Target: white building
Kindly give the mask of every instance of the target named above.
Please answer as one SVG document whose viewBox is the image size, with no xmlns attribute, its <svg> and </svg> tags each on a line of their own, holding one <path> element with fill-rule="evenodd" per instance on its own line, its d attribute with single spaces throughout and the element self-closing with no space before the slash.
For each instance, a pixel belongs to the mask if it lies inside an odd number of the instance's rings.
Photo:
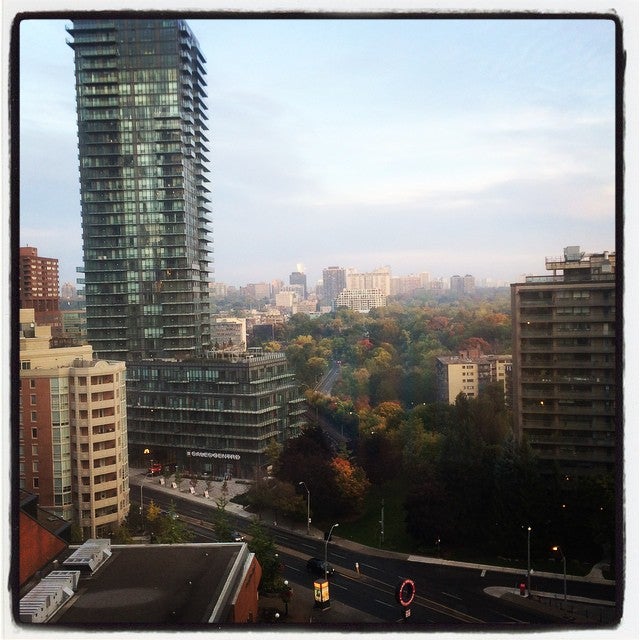
<svg viewBox="0 0 640 640">
<path fill-rule="evenodd" d="M 363 313 L 367 313 L 373 308 L 382 307 L 386 307 L 386 295 L 378 289 L 367 289 L 363 290 L 351 289 L 344 289 L 338 296 L 336 300 L 335 308 L 345 307 Z"/>
<path fill-rule="evenodd" d="M 237 351 L 242 352 L 246 351 L 247 345 L 246 318 L 212 318 L 211 327 L 211 341 L 216 351 Z"/>
</svg>

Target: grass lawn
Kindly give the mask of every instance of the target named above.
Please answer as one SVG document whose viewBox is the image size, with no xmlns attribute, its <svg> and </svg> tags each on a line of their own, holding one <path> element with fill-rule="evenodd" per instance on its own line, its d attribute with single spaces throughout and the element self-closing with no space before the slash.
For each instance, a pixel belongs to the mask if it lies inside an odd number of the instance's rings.
<svg viewBox="0 0 640 640">
<path fill-rule="evenodd" d="M 373 486 L 370 491 L 365 504 L 365 509 L 362 516 L 356 520 L 349 522 L 339 522 L 339 529 L 334 532 L 337 536 L 358 542 L 373 547 L 380 547 L 380 535 L 381 505 L 384 498 L 384 540 L 381 547 L 388 550 L 408 553 L 416 551 L 417 543 L 405 532 L 405 514 L 403 506 L 405 498 L 405 487 L 403 482 L 399 480 L 381 487 Z"/>
</svg>

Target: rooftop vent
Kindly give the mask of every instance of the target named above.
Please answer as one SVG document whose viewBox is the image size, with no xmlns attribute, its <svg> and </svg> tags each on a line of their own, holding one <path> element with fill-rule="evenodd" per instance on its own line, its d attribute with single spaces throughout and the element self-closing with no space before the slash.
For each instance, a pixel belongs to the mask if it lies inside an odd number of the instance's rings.
<svg viewBox="0 0 640 640">
<path fill-rule="evenodd" d="M 89 539 L 63 562 L 63 565 L 67 567 L 75 567 L 85 570 L 94 571 L 111 556 L 110 539 Z"/>
<path fill-rule="evenodd" d="M 45 623 L 59 610 L 61 606 L 71 598 L 77 588 L 80 571 L 53 571 L 42 580 L 28 593 L 20 600 L 19 615 L 21 621 L 29 623 Z"/>
</svg>

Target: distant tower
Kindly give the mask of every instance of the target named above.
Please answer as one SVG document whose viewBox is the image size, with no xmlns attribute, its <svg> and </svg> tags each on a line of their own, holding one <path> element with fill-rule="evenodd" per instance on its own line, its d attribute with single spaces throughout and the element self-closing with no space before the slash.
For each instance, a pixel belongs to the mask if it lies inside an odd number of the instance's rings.
<svg viewBox="0 0 640 640">
<path fill-rule="evenodd" d="M 323 269 L 323 284 L 324 300 L 333 306 L 338 296 L 346 287 L 346 273 L 345 269 L 337 266 L 332 266 Z"/>
<path fill-rule="evenodd" d="M 302 287 L 303 299 L 306 299 L 307 295 L 307 279 L 306 274 L 299 270 L 291 273 L 289 277 L 289 285 L 298 285 Z M 297 265 L 299 269 L 303 265 Z"/>
<path fill-rule="evenodd" d="M 21 309 L 33 309 L 35 313 L 35 322 L 42 326 L 47 325 L 52 327 L 52 335 L 57 335 L 61 330 L 61 317 L 59 309 L 59 259 L 40 257 L 35 247 L 20 247 L 19 252 L 19 304 Z"/>
<path fill-rule="evenodd" d="M 73 21 L 71 47 L 75 53 L 76 84 L 87 327 L 87 336 L 99 357 L 124 360 L 163 356 L 180 358 L 199 353 L 210 344 L 209 295 L 210 225 L 205 171 L 207 147 L 205 60 L 195 37 L 184 20 L 90 18 Z"/>
<path fill-rule="evenodd" d="M 466 274 L 463 279 L 463 290 L 464 294 L 475 294 L 475 277 L 469 274 Z"/>
</svg>

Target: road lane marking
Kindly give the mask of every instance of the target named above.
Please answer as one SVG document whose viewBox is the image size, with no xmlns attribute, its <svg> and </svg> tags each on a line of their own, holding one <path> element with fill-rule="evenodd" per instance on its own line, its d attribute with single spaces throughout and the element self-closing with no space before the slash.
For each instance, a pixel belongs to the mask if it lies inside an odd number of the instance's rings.
<svg viewBox="0 0 640 640">
<path fill-rule="evenodd" d="M 288 564 L 284 566 L 286 566 L 287 570 L 292 570 L 297 572 L 302 573 L 302 569 L 297 568 L 291 565 L 288 565 Z"/>
<path fill-rule="evenodd" d="M 374 601 L 385 606 L 396 609 L 395 605 L 392 605 L 386 602 L 380 601 L 381 600 L 376 600 Z"/>
<path fill-rule="evenodd" d="M 527 621 L 514 618 L 502 612 L 494 610 L 489 610 L 496 614 L 502 617 L 507 618 L 515 623 L 522 624 L 528 624 Z"/>
<path fill-rule="evenodd" d="M 440 592 L 445 596 L 453 598 L 457 600 L 462 601 L 462 598 L 452 594 L 450 594 L 446 592 Z"/>
</svg>

